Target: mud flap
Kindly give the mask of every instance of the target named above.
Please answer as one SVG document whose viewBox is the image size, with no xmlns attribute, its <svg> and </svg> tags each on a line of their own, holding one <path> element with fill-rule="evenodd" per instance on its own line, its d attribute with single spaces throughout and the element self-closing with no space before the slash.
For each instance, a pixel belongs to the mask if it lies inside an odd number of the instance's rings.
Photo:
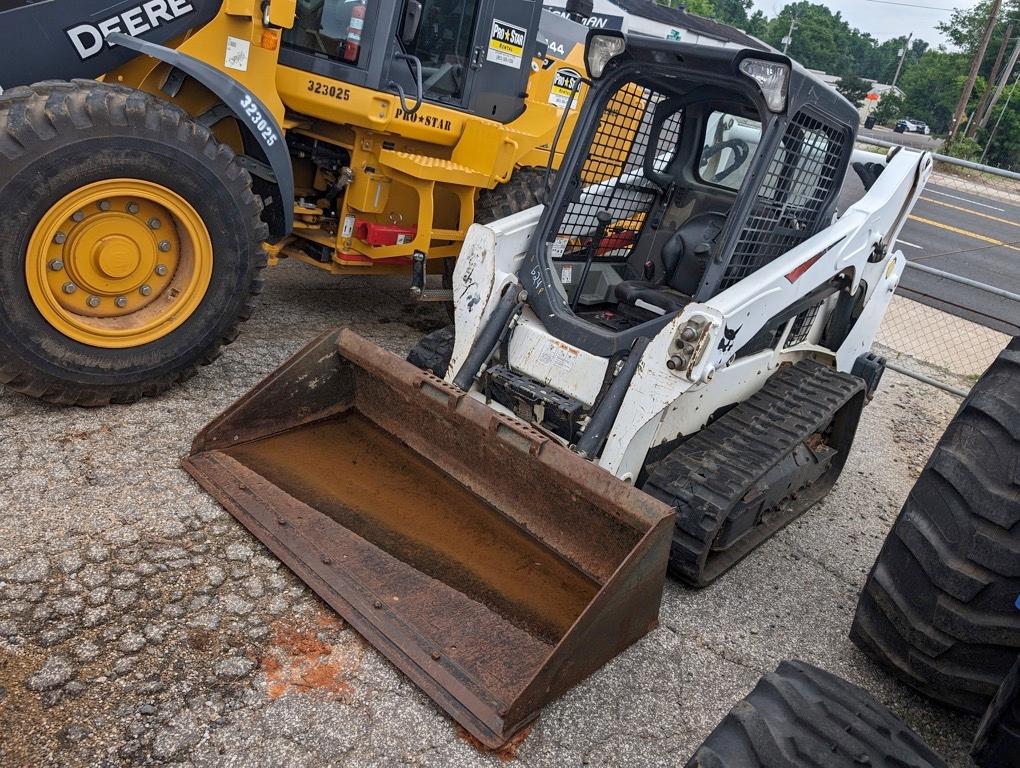
<svg viewBox="0 0 1020 768">
<path fill-rule="evenodd" d="M 357 630 L 467 730 L 487 746 L 498 747 L 537 715 L 539 709 L 617 655 L 656 625 L 673 524 L 672 509 L 570 452 L 523 422 L 504 417 L 455 388 L 346 330 L 319 337 L 197 436 L 185 468 L 240 521 Z"/>
</svg>

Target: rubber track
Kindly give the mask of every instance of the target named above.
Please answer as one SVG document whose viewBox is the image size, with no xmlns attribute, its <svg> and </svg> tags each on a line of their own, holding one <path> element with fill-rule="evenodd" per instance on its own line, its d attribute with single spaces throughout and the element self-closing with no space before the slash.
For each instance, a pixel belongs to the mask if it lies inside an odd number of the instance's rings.
<svg viewBox="0 0 1020 768">
<path fill-rule="evenodd" d="M 764 675 L 749 695 L 731 710 L 687 763 L 687 768 L 853 768 L 885 766 L 900 768 L 944 768 L 945 764 L 916 734 L 866 691 L 812 665 L 798 661 L 782 661 L 775 672 Z"/>
<path fill-rule="evenodd" d="M 52 114 L 67 115 L 75 126 L 91 125 L 93 119 L 101 119 L 109 125 L 137 119 L 142 112 L 147 125 L 174 126 L 178 133 L 190 136 L 200 152 L 219 170 L 225 180 L 244 189 L 249 218 L 256 242 L 253 249 L 257 271 L 250 285 L 244 303 L 232 324 L 215 343 L 200 352 L 191 363 L 160 378 L 114 388 L 95 388 L 71 386 L 47 377 L 39 377 L 15 360 L 0 358 L 0 383 L 14 390 L 53 404 L 88 406 L 132 403 L 144 397 L 152 397 L 194 376 L 200 366 L 212 363 L 222 354 L 222 346 L 232 343 L 239 334 L 241 323 L 249 319 L 264 285 L 263 270 L 269 262 L 261 244 L 269 237 L 269 228 L 261 219 L 262 201 L 252 190 L 250 177 L 231 148 L 219 142 L 208 128 L 197 123 L 181 108 L 131 88 L 89 80 L 77 79 L 70 81 L 47 81 L 13 88 L 0 94 L 0 151 L 12 159 L 24 150 L 9 126 L 9 114 L 17 109 L 31 124 L 31 129 L 40 136 L 49 136 L 57 130 Z"/>
<path fill-rule="evenodd" d="M 974 760 L 982 768 L 1020 768 L 1020 656 L 1007 675 L 982 720 L 973 744 L 971 753 Z"/>
<path fill-rule="evenodd" d="M 853 641 L 925 695 L 979 716 L 983 713 L 1020 651 L 1020 610 L 1016 604 L 1020 590 L 1020 339 L 1014 339 L 972 390 L 944 434 L 914 486 L 882 548 L 861 595 L 851 631 Z"/>
<path fill-rule="evenodd" d="M 825 428 L 842 406 L 865 388 L 862 380 L 808 359 L 778 370 L 757 393 L 696 434 L 660 461 L 650 465 L 644 490 L 678 508 L 669 563 L 670 573 L 695 587 L 707 584 L 768 537 L 805 511 L 810 505 L 792 505 L 787 515 L 777 516 L 741 538 L 730 549 L 711 555 L 711 548 L 731 509 L 744 497 L 753 484 L 810 435 Z"/>
</svg>

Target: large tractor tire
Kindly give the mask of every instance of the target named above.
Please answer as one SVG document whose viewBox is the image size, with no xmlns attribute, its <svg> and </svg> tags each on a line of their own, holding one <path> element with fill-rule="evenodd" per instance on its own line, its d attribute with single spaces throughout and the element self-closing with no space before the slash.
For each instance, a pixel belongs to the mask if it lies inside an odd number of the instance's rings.
<svg viewBox="0 0 1020 768">
<path fill-rule="evenodd" d="M 851 631 L 853 641 L 921 692 L 937 700 L 981 716 L 1020 651 L 1020 371 L 1020 338 L 1014 339 L 973 388 L 943 436 L 908 497 L 876 561 L 860 597 Z"/>
<path fill-rule="evenodd" d="M 975 763 L 982 768 L 1020 768 L 1020 655 L 1001 685 L 997 693 L 981 721 L 973 744 L 971 753 Z"/>
<path fill-rule="evenodd" d="M 0 209 L 5 219 L 0 231 L 0 382 L 12 389 L 54 403 L 89 406 L 131 402 L 158 393 L 191 376 L 200 364 L 212 362 L 221 346 L 235 339 L 240 322 L 248 318 L 261 287 L 260 269 L 267 263 L 262 244 L 269 234 L 249 176 L 231 150 L 179 108 L 136 90 L 89 81 L 51 82 L 13 89 L 0 96 Z"/>
<path fill-rule="evenodd" d="M 545 169 L 535 168 L 522 168 L 517 170 L 507 182 L 489 190 L 481 190 L 475 204 L 476 222 L 485 224 L 541 204 L 545 180 Z M 449 365 L 454 345 L 454 326 L 450 325 L 424 336 L 409 353 L 407 360 L 420 368 L 433 371 L 437 376 L 444 377 Z M 443 284 L 446 289 L 451 288 L 455 259 L 447 259 L 444 265 Z M 447 309 L 450 319 L 454 319 L 453 302 L 447 302 Z M 550 184 L 555 176 L 555 170 L 551 173 Z"/>
<path fill-rule="evenodd" d="M 945 762 L 908 727 L 866 691 L 807 663 L 796 661 L 782 661 L 775 672 L 765 675 L 747 697 L 736 705 L 709 736 L 687 764 L 687 768 L 860 768 L 864 766 L 900 766 L 914 768 L 945 768 Z"/>
</svg>

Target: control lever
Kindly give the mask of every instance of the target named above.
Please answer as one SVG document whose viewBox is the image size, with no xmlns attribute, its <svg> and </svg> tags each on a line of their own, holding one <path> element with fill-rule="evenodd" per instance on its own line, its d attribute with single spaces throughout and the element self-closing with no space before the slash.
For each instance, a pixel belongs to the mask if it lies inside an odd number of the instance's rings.
<svg viewBox="0 0 1020 768">
<path fill-rule="evenodd" d="M 606 210 L 599 210 L 595 215 L 598 223 L 596 232 L 587 249 L 587 257 L 581 273 L 577 288 L 571 306 L 571 311 L 576 311 L 586 281 L 595 256 L 605 237 L 608 226 L 613 222 L 613 216 Z"/>
</svg>

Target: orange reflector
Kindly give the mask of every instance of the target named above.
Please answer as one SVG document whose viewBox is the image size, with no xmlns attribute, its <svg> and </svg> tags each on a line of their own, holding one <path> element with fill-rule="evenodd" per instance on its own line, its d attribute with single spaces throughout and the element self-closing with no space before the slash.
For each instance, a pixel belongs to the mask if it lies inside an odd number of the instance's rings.
<svg viewBox="0 0 1020 768">
<path fill-rule="evenodd" d="M 262 48 L 270 51 L 276 51 L 279 45 L 280 33 L 278 30 L 265 30 L 262 32 L 261 45 Z"/>
</svg>

